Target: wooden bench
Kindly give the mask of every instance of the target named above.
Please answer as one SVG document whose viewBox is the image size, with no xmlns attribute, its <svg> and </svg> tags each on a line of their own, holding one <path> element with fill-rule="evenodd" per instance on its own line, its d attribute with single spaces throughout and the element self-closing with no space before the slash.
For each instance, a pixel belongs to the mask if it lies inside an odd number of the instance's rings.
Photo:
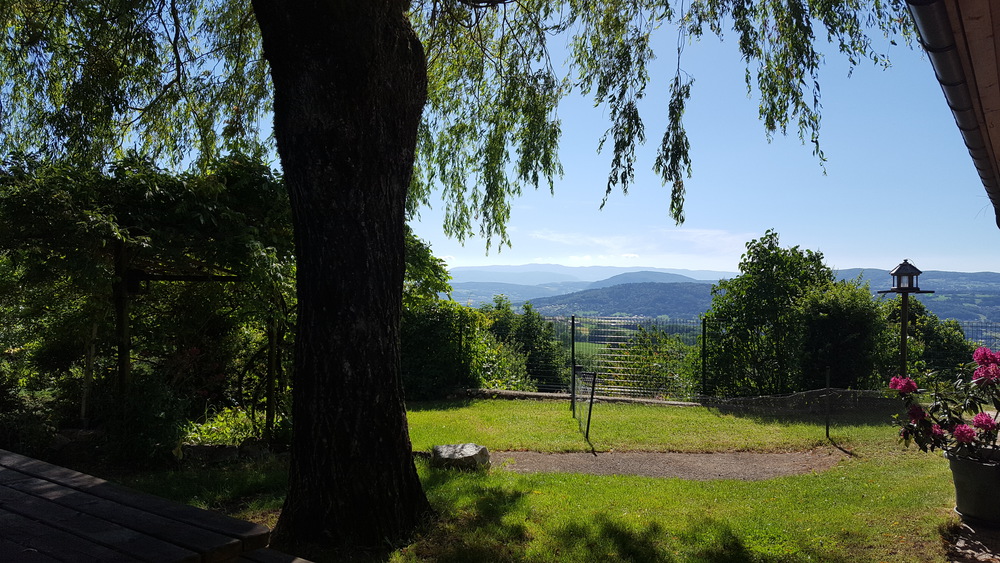
<svg viewBox="0 0 1000 563">
<path fill-rule="evenodd" d="M 0 562 L 110 562 L 141 561 L 197 563 L 286 563 L 307 561 L 266 548 L 270 532 L 267 527 L 129 489 L 92 476 L 0 449 Z"/>
</svg>

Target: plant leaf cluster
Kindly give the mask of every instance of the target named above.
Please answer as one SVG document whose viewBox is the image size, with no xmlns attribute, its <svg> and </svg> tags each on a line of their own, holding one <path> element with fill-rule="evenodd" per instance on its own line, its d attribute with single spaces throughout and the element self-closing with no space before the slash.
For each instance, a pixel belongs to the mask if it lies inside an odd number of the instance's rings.
<svg viewBox="0 0 1000 563">
<path fill-rule="evenodd" d="M 131 268 L 159 274 L 234 274 L 256 283 L 270 282 L 287 287 L 293 272 L 293 248 L 287 196 L 280 178 L 265 166 L 236 155 L 219 161 L 212 173 L 174 175 L 156 167 L 152 161 L 133 154 L 105 169 L 85 167 L 66 161 L 50 161 L 29 157 L 11 157 L 0 170 L 0 219 L 10 226 L 0 248 L 15 266 L 23 267 L 26 278 L 65 276 L 87 285 L 106 287 L 114 275 L 114 255 L 116 243 L 126 246 Z"/>
<path fill-rule="evenodd" d="M 130 148 L 174 165 L 194 162 L 204 169 L 224 152 L 239 151 L 259 157 L 264 154 L 268 135 L 262 135 L 261 120 L 271 109 L 271 87 L 266 63 L 260 53 L 259 31 L 248 2 L 218 2 L 195 0 L 120 0 L 76 1 L 14 0 L 0 3 L 0 21 L 5 25 L 0 40 L 0 149 L 5 155 L 17 150 L 42 152 L 52 157 L 67 157 L 86 165 L 123 158 Z"/>
</svg>

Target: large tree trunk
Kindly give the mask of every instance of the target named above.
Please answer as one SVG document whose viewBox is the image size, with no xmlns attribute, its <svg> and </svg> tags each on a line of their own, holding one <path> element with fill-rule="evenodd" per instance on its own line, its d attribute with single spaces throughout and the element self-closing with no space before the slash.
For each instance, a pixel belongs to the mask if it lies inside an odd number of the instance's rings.
<svg viewBox="0 0 1000 563">
<path fill-rule="evenodd" d="M 315 543 L 339 546 L 381 546 L 404 539 L 430 511 L 412 460 L 399 371 L 399 325 L 404 267 L 404 206 L 413 164 L 417 130 L 426 95 L 426 67 L 423 51 L 405 16 L 405 2 L 397 0 L 253 0 L 273 78 L 275 95 L 275 135 L 292 204 L 297 250 L 298 325 L 293 382 L 293 440 L 289 492 L 275 532 L 275 541 L 285 546 Z"/>
</svg>

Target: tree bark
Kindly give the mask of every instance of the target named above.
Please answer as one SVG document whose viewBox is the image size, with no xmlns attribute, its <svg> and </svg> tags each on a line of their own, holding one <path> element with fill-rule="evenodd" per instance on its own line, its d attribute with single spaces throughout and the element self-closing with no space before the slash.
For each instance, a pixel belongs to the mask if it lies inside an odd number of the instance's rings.
<svg viewBox="0 0 1000 563">
<path fill-rule="evenodd" d="M 277 396 L 277 375 L 279 363 L 278 349 L 279 345 L 279 333 L 277 315 L 272 315 L 267 324 L 267 332 L 268 342 L 265 381 L 265 421 L 264 438 L 269 442 L 273 439 L 273 435 Z"/>
<path fill-rule="evenodd" d="M 253 0 L 253 5 L 263 38 L 264 53 L 270 64 L 275 94 L 275 136 L 292 204 L 297 252 L 298 319 L 293 380 L 293 439 L 289 491 L 273 537 L 280 546 L 315 545 L 374 547 L 404 540 L 430 511 L 413 464 L 400 378 L 399 326 L 404 268 L 404 207 L 413 164 L 417 130 L 426 96 L 426 65 L 422 48 L 405 16 L 406 2 L 398 0 Z"/>
<path fill-rule="evenodd" d="M 82 428 L 89 428 L 89 403 L 94 377 L 94 366 L 96 354 L 96 346 L 99 326 L 97 321 L 92 323 L 92 329 L 87 341 L 86 348 L 83 380 L 81 394 L 80 417 Z"/>
<path fill-rule="evenodd" d="M 121 399 L 123 400 L 131 384 L 131 343 L 129 305 L 130 298 L 127 278 L 128 272 L 128 249 L 126 243 L 122 241 L 115 241 L 115 245 L 113 293 L 113 299 L 115 311 L 117 351 L 117 388 Z"/>
</svg>

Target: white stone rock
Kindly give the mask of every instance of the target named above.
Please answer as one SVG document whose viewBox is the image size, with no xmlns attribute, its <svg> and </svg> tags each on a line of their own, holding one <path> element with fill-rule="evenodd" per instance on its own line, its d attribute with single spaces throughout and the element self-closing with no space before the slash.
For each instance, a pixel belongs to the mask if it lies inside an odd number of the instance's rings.
<svg viewBox="0 0 1000 563">
<path fill-rule="evenodd" d="M 484 469 L 490 467 L 490 457 L 487 447 L 471 443 L 446 445 L 433 446 L 431 460 L 431 466 L 462 469 Z"/>
</svg>

